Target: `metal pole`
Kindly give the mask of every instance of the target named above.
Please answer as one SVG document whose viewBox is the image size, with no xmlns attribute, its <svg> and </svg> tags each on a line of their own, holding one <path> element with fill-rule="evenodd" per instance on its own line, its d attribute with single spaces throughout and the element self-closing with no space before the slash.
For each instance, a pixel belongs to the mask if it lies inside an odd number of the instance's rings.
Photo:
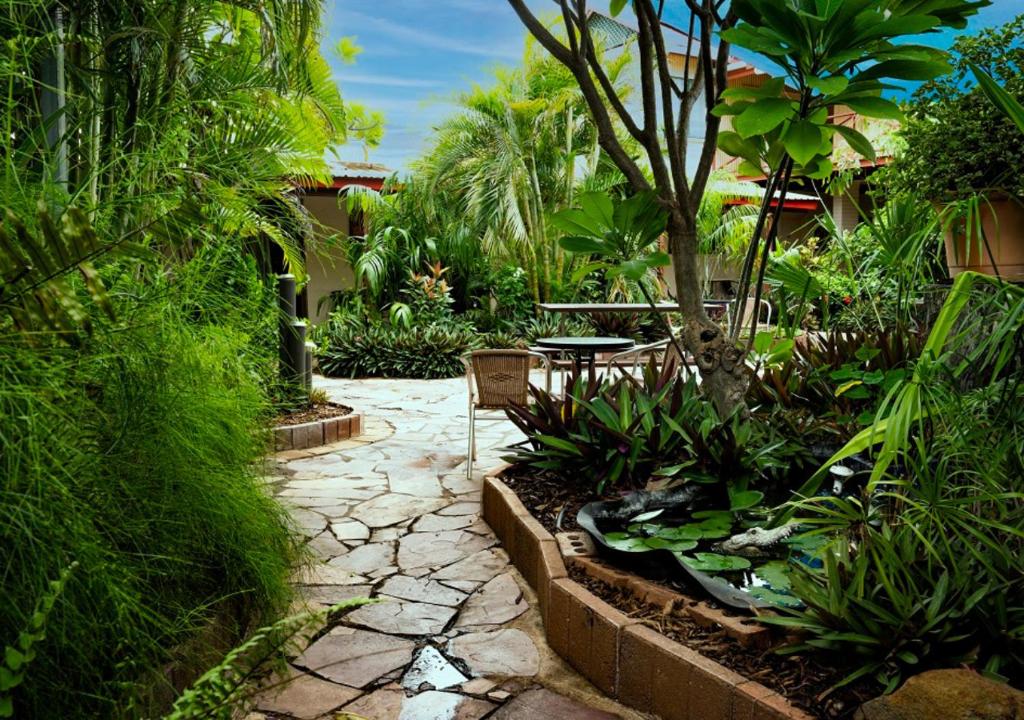
<svg viewBox="0 0 1024 720">
<path fill-rule="evenodd" d="M 297 320 L 295 312 L 296 298 L 296 284 L 294 275 L 284 274 L 278 276 L 278 288 L 280 316 L 279 329 L 279 371 L 281 379 L 287 383 L 298 383 L 302 381 L 305 337 L 305 324 Z"/>
<path fill-rule="evenodd" d="M 65 139 L 67 124 L 66 117 L 64 113 L 66 97 L 65 88 L 65 58 L 63 10 L 57 6 L 53 12 L 52 20 L 58 42 L 53 46 L 51 54 L 43 58 L 41 65 L 42 82 L 40 96 L 40 107 L 43 123 L 48 125 L 46 132 L 47 146 L 54 151 L 54 181 L 66 185 L 68 177 L 67 145 Z"/>
<path fill-rule="evenodd" d="M 305 351 L 304 356 L 303 374 L 304 378 L 304 385 L 307 391 L 312 391 L 312 376 L 313 356 L 316 346 L 314 342 L 306 341 L 304 344 Z"/>
</svg>

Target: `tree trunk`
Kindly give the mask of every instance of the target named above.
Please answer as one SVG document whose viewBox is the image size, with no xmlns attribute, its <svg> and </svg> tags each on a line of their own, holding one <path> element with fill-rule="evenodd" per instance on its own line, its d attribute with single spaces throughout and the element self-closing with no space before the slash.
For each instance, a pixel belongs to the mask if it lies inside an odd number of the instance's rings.
<svg viewBox="0 0 1024 720">
<path fill-rule="evenodd" d="M 695 230 L 687 228 L 680 218 L 672 216 L 667 229 L 672 257 L 677 296 L 683 318 L 682 336 L 683 344 L 692 355 L 700 375 L 703 390 L 721 416 L 726 416 L 738 408 L 745 408 L 745 396 L 749 382 L 748 370 L 744 362 L 744 352 L 704 311 L 702 292 L 697 269 L 697 238 Z"/>
</svg>

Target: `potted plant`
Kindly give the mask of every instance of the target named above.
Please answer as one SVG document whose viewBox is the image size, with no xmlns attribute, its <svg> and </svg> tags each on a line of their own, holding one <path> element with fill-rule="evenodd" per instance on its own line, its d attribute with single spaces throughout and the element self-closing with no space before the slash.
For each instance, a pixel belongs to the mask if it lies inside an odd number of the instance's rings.
<svg viewBox="0 0 1024 720">
<path fill-rule="evenodd" d="M 961 37 L 954 46 L 953 73 L 924 84 L 915 93 L 903 133 L 907 149 L 891 168 L 896 188 L 923 195 L 936 204 L 946 219 L 945 250 L 951 277 L 970 270 L 1012 279 L 1024 279 L 1024 132 L 1005 114 L 994 108 L 981 87 L 968 82 L 972 65 L 985 69 L 1011 98 L 1024 99 L 1024 46 L 1020 39 L 1024 31 L 1024 14 L 1002 27 L 983 31 L 972 37 Z"/>
</svg>

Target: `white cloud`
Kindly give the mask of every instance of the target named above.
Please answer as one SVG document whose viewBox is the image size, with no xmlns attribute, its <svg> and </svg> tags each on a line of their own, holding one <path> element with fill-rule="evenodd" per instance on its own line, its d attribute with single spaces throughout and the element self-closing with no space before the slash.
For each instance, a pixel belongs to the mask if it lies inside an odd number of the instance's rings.
<svg viewBox="0 0 1024 720">
<path fill-rule="evenodd" d="M 461 38 L 434 33 L 420 28 L 412 27 L 345 8 L 342 13 L 349 27 L 361 28 L 371 28 L 395 38 L 418 46 L 495 59 L 505 59 L 514 60 L 519 58 L 521 54 L 517 47 L 508 46 L 504 47 L 471 42 Z"/>
<path fill-rule="evenodd" d="M 415 78 L 396 75 L 389 75 L 362 73 L 351 73 L 343 72 L 335 75 L 335 80 L 343 85 L 352 84 L 357 84 L 379 86 L 402 87 L 431 88 L 441 87 L 445 84 L 437 80 Z"/>
</svg>

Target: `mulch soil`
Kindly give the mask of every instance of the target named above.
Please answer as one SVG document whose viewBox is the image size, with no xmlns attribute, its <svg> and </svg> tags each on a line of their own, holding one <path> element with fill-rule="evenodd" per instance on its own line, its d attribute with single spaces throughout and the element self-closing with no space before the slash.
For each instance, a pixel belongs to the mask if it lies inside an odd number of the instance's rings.
<svg viewBox="0 0 1024 720">
<path fill-rule="evenodd" d="M 342 404 L 327 402 L 329 403 L 316 403 L 311 407 L 279 415 L 275 418 L 274 425 L 279 427 L 296 425 L 338 417 L 350 414 L 354 409 Z"/>
<path fill-rule="evenodd" d="M 851 669 L 827 665 L 828 659 L 801 655 L 780 655 L 772 648 L 762 650 L 747 648 L 725 634 L 724 630 L 704 627 L 696 623 L 689 615 L 641 601 L 629 590 L 604 583 L 589 576 L 577 567 L 572 567 L 569 575 L 607 603 L 662 634 L 783 695 L 801 709 L 823 720 L 844 720 L 851 718 L 858 705 L 878 695 L 878 688 L 870 681 L 859 682 L 837 690 L 822 699 L 822 694 L 842 679 Z M 538 521 L 552 533 L 580 530 L 574 518 L 580 507 L 595 499 L 589 489 L 579 487 L 553 474 L 513 465 L 501 478 L 517 495 Z M 678 576 L 645 569 L 641 574 L 648 579 L 702 600 L 722 609 L 714 600 L 697 589 L 685 585 Z M 637 568 L 618 565 L 620 569 L 636 572 Z M 785 644 L 780 632 L 777 648 Z M 741 613 L 729 613 L 748 618 Z"/>
</svg>

